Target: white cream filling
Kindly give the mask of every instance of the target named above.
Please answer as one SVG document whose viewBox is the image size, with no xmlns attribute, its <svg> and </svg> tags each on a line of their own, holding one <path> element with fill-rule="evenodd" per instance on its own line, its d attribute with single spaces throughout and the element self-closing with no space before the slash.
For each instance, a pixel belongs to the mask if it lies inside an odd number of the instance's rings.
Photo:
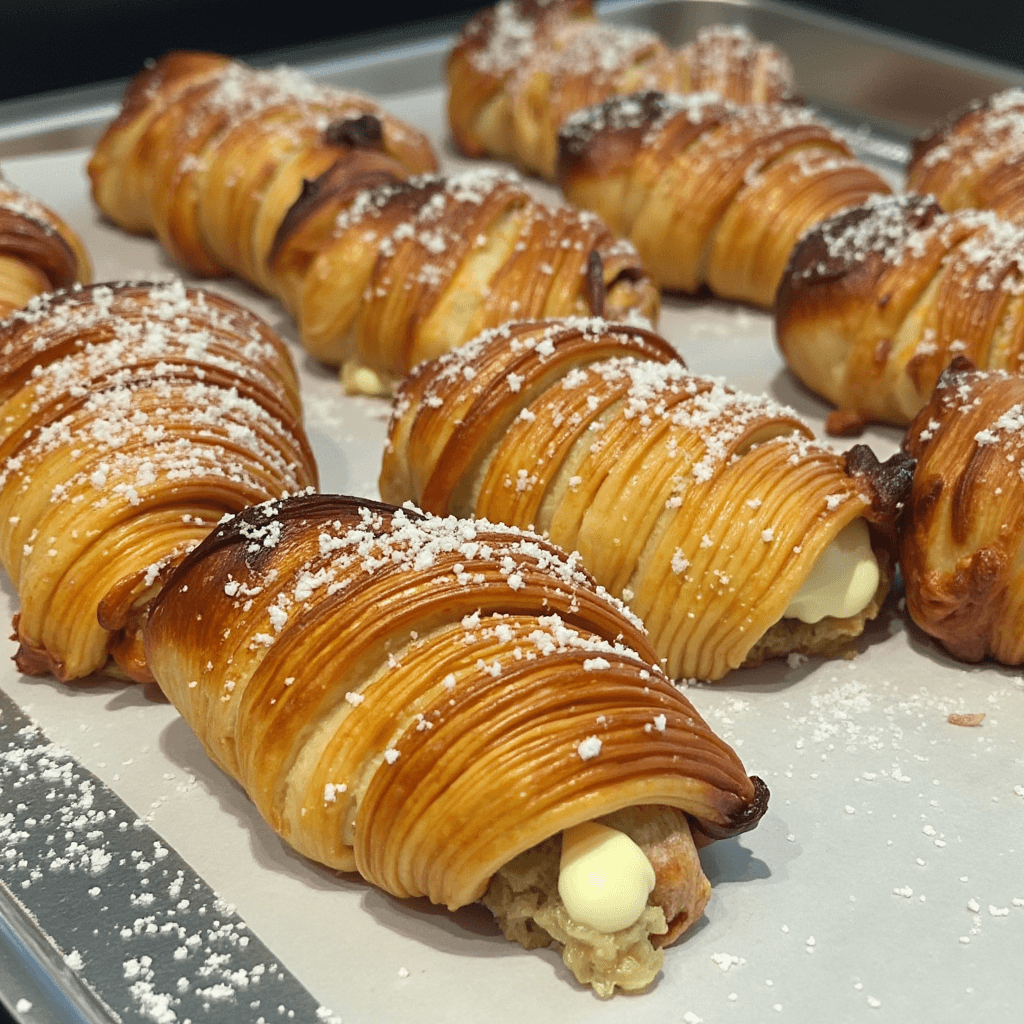
<svg viewBox="0 0 1024 1024">
<path fill-rule="evenodd" d="M 880 569 L 871 547 L 868 527 L 865 519 L 859 518 L 850 522 L 826 548 L 784 613 L 784 617 L 795 618 L 807 623 L 815 623 L 828 616 L 847 618 L 863 610 L 875 595 L 880 579 Z"/>
<path fill-rule="evenodd" d="M 344 391 L 348 394 L 354 394 L 381 397 L 386 397 L 390 395 L 392 390 L 388 381 L 373 369 L 352 361 L 348 361 L 342 364 L 339 374 Z"/>
<path fill-rule="evenodd" d="M 586 822 L 563 831 L 558 892 L 571 918 L 602 933 L 612 933 L 628 927 L 638 920 L 655 885 L 655 872 L 648 858 L 637 844 L 625 833 L 595 822 Z"/>
</svg>

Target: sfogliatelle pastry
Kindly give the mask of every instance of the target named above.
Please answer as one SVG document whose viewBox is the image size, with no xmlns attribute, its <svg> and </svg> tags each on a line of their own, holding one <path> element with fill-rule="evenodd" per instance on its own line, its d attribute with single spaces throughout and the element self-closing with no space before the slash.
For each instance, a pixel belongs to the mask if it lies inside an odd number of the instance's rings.
<svg viewBox="0 0 1024 1024">
<path fill-rule="evenodd" d="M 892 526 L 910 475 L 905 456 L 881 466 L 863 445 L 841 456 L 817 441 L 793 411 L 766 398 L 737 393 L 717 380 L 691 375 L 666 341 L 650 331 L 589 319 L 513 323 L 486 333 L 466 346 L 417 369 L 398 391 L 380 478 L 380 494 L 391 502 L 410 501 L 436 514 L 475 516 L 537 529 L 566 550 L 576 550 L 599 583 L 621 598 L 643 619 L 669 676 L 715 680 L 736 668 L 778 655 L 836 653 L 876 615 L 888 589 Z"/>
<path fill-rule="evenodd" d="M 174 50 L 131 79 L 119 113 L 96 145 L 88 166 L 94 200 L 105 216 L 124 229 L 138 234 L 155 234 L 174 259 L 196 275 L 211 276 L 235 273 L 272 294 L 276 289 L 265 273 L 266 257 L 282 219 L 308 182 L 341 161 L 351 174 L 386 171 L 397 178 L 437 169 L 437 160 L 425 135 L 387 112 L 369 96 L 328 86 L 287 67 L 259 71 L 220 54 Z"/>
<path fill-rule="evenodd" d="M 715 26 L 704 29 L 678 52 L 648 30 L 599 22 L 589 0 L 505 0 L 480 12 L 465 25 L 448 59 L 448 117 L 454 140 L 465 155 L 510 160 L 523 170 L 552 180 L 555 176 L 558 130 L 572 113 L 616 95 L 654 89 L 669 92 L 687 92 L 713 89 L 726 98 L 745 103 L 776 101 L 792 98 L 792 69 L 788 61 L 773 45 L 760 43 L 742 26 Z"/>
<path fill-rule="evenodd" d="M 918 414 L 905 437 L 904 448 L 918 460 L 901 536 L 900 554 L 908 611 L 916 624 L 939 641 L 954 657 L 972 662 L 990 658 L 1011 666 L 1024 661 L 1024 377 L 1000 371 L 980 371 L 961 356 L 943 373 L 927 405 Z"/>
<path fill-rule="evenodd" d="M 789 368 L 806 386 L 839 408 L 838 420 L 852 430 L 870 420 L 905 426 L 926 403 L 941 372 L 957 356 L 967 357 L 981 369 L 1020 370 L 1024 353 L 1024 230 L 985 211 L 943 212 L 931 197 L 880 197 L 841 213 L 809 232 L 796 248 L 779 289 L 775 310 L 776 339 Z"/>
<path fill-rule="evenodd" d="M 0 175 L 0 320 L 27 303 L 34 296 L 78 283 L 90 283 L 92 271 L 90 258 L 80 238 L 54 211 Z"/>
<path fill-rule="evenodd" d="M 169 570 L 229 512 L 316 484 L 316 468 L 302 428 L 296 374 L 285 344 L 262 320 L 229 300 L 172 284 L 101 284 L 41 296 L 0 324 L 0 560 L 17 590 L 20 608 L 15 617 L 18 669 L 70 681 L 101 670 L 141 681 L 151 679 L 141 644 L 147 607 Z"/>
<path fill-rule="evenodd" d="M 1024 225 L 1024 90 L 1016 86 L 970 104 L 914 140 L 907 170 L 907 190 L 921 194 L 931 194 L 946 211 L 971 208 L 992 210 L 1002 218 Z"/>
<path fill-rule="evenodd" d="M 452 349 L 484 330 L 514 318 L 596 314 L 621 319 L 637 315 L 649 321 L 657 318 L 660 299 L 632 244 L 613 235 L 597 215 L 537 201 L 512 173 L 481 169 L 450 176 L 421 176 L 406 182 L 367 184 L 327 176 L 311 185 L 281 226 L 269 263 L 283 301 L 297 320 L 306 348 L 319 360 L 339 367 L 347 390 L 385 394 L 418 363 Z"/>
<path fill-rule="evenodd" d="M 840 210 L 891 190 L 882 176 L 856 159 L 848 144 L 807 109 L 785 104 L 736 106 L 709 92 L 684 96 L 647 92 L 617 97 L 574 114 L 560 129 L 557 179 L 567 199 L 576 206 L 597 212 L 612 229 L 635 243 L 645 267 L 660 287 L 692 293 L 706 286 L 717 296 L 770 308 L 793 247 L 807 230 Z"/>
<path fill-rule="evenodd" d="M 218 765 L 242 785 L 273 830 L 301 854 L 341 871 L 352 871 L 397 897 L 422 896 L 453 909 L 483 898 L 508 934 L 529 947 L 556 943 L 575 976 L 604 996 L 647 987 L 661 967 L 663 946 L 700 918 L 709 893 L 695 848 L 753 827 L 764 812 L 768 792 L 661 672 L 640 624 L 595 584 L 578 563 L 535 535 L 483 523 L 444 519 L 348 497 L 304 495 L 258 505 L 225 521 L 186 558 L 153 604 L 145 645 L 154 676 Z M 602 892 L 586 881 L 588 857 L 615 880 Z"/>
<path fill-rule="evenodd" d="M 615 238 L 597 217 L 539 203 L 513 177 L 479 172 L 447 178 L 432 174 L 437 163 L 424 135 L 394 118 L 368 97 L 322 86 L 291 70 L 257 71 L 218 55 L 176 51 L 131 82 L 122 111 L 97 146 L 90 163 L 94 199 L 105 214 L 127 230 L 155 233 L 175 259 L 199 275 L 235 273 L 280 299 L 296 319 L 303 344 L 314 357 L 341 369 L 347 390 L 383 394 L 415 364 L 513 316 L 597 313 L 657 315 L 658 296 L 630 243 Z"/>
</svg>

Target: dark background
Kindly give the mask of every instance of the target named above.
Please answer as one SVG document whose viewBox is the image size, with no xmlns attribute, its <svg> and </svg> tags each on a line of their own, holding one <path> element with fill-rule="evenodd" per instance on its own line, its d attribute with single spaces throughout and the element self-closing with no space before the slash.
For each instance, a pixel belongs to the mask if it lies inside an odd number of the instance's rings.
<svg viewBox="0 0 1024 1024">
<path fill-rule="evenodd" d="M 399 26 L 408 33 L 428 27 L 436 33 L 455 29 L 474 10 L 485 5 L 481 0 L 421 0 L 413 5 L 389 0 L 331 0 L 315 5 L 278 0 L 272 5 L 255 0 L 2 0 L 0 19 L 0 100 L 131 76 L 145 60 L 177 47 L 203 48 L 239 56 L 300 45 L 341 39 L 371 43 L 373 34 Z M 824 11 L 1024 68 L 1024 23 L 1016 3 L 904 5 L 890 0 L 802 0 L 791 5 Z"/>
</svg>

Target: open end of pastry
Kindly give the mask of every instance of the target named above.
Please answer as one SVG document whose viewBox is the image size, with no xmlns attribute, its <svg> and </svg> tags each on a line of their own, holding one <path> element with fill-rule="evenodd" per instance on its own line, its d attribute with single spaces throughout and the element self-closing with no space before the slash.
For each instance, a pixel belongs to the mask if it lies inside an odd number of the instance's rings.
<svg viewBox="0 0 1024 1024">
<path fill-rule="evenodd" d="M 764 634 L 747 655 L 744 665 L 756 665 L 769 658 L 795 653 L 807 655 L 834 655 L 844 650 L 851 639 L 863 631 L 865 623 L 877 615 L 889 591 L 888 557 L 873 546 L 867 522 L 862 518 L 855 518 L 843 528 L 824 550 L 791 600 L 781 619 Z"/>
<path fill-rule="evenodd" d="M 635 992 L 649 987 L 661 968 L 664 956 L 661 949 L 699 919 L 710 896 L 710 884 L 702 870 L 686 816 L 681 810 L 665 806 L 631 807 L 566 830 L 517 856 L 496 873 L 481 901 L 492 911 L 507 938 L 528 949 L 555 946 L 576 978 L 606 999 L 618 989 Z"/>
</svg>

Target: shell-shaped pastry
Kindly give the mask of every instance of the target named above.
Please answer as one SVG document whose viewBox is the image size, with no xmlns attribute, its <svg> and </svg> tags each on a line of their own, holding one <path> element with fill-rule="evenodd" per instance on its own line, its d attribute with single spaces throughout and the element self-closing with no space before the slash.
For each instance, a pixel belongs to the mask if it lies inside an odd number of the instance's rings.
<svg viewBox="0 0 1024 1024">
<path fill-rule="evenodd" d="M 877 612 L 887 589 L 887 555 L 876 537 L 876 574 L 857 611 L 804 621 L 786 613 L 818 561 L 848 525 L 861 518 L 888 528 L 907 481 L 906 459 L 882 469 L 862 445 L 843 456 L 816 442 L 794 412 L 768 399 L 735 392 L 716 380 L 691 375 L 665 341 L 649 331 L 592 319 L 515 323 L 486 333 L 466 346 L 417 369 L 399 390 L 379 484 L 386 501 L 411 501 L 436 514 L 474 515 L 538 530 L 567 550 L 576 550 L 600 584 L 624 600 L 644 621 L 670 676 L 718 679 L 732 669 L 779 654 L 835 652 Z"/>
<path fill-rule="evenodd" d="M 270 826 L 299 852 L 330 867 L 351 871 L 398 897 L 423 896 L 453 909 L 481 898 L 504 865 L 576 824 L 628 809 L 680 809 L 700 842 L 752 828 L 764 810 L 768 793 L 660 670 L 639 623 L 597 586 L 578 564 L 535 535 L 485 523 L 442 519 L 354 498 L 307 494 L 257 506 L 225 521 L 185 560 L 154 603 L 145 639 L 154 676 L 218 765 L 240 782 Z M 660 877 L 667 883 L 675 868 L 666 864 Z M 679 924 L 670 908 L 669 930 Z"/>
<path fill-rule="evenodd" d="M 946 211 L 971 208 L 992 210 L 1005 219 L 1024 225 L 1024 90 L 1018 87 L 1005 90 L 969 105 L 914 140 L 907 170 L 907 190 L 921 194 L 932 194 Z"/>
<path fill-rule="evenodd" d="M 942 370 L 957 356 L 964 356 L 983 369 L 1019 370 L 1024 354 L 1024 230 L 985 211 L 943 212 L 931 197 L 909 196 L 878 198 L 839 214 L 810 231 L 795 249 L 779 290 L 775 310 L 776 338 L 788 366 L 805 385 L 839 408 L 843 421 L 908 424 L 928 400 Z"/>
<path fill-rule="evenodd" d="M 928 404 L 921 410 L 907 433 L 904 446 L 918 461 L 901 536 L 900 553 L 908 611 L 916 624 L 935 638 L 956 658 L 972 662 L 990 658 L 1012 666 L 1024 662 L 1024 377 L 999 371 L 978 371 L 962 356 L 942 374 Z"/>
<path fill-rule="evenodd" d="M 280 222 L 308 179 L 315 178 L 353 149 L 370 153 L 398 177 L 435 170 L 438 164 L 425 134 L 387 113 L 369 96 L 324 85 L 288 67 L 259 71 L 219 54 L 174 50 L 130 80 L 120 113 L 98 142 L 89 164 L 94 200 L 105 215 L 125 230 L 156 235 L 175 260 L 196 274 L 214 276 L 232 272 L 273 293 L 273 286 L 265 274 L 266 255 Z"/>
<path fill-rule="evenodd" d="M 388 392 L 414 365 L 452 349 L 485 329 L 515 318 L 597 314 L 622 319 L 634 313 L 652 321 L 658 315 L 659 297 L 630 242 L 615 237 L 597 216 L 534 200 L 515 175 L 486 168 L 451 176 L 421 176 L 406 182 L 325 178 L 312 184 L 280 230 L 270 262 L 284 301 L 297 320 L 307 349 L 319 360 L 342 367 L 343 380 L 349 391 Z"/>
<path fill-rule="evenodd" d="M 572 204 L 598 213 L 613 230 L 634 242 L 648 272 L 661 287 L 692 293 L 705 286 L 719 296 L 770 308 L 793 247 L 807 230 L 835 212 L 891 189 L 881 176 L 855 158 L 848 144 L 806 109 L 785 104 L 736 106 L 709 92 L 684 96 L 652 92 L 614 98 L 569 117 L 559 135 L 558 181 Z"/>
<path fill-rule="evenodd" d="M 22 306 L 36 295 L 77 284 L 90 283 L 92 271 L 90 258 L 81 239 L 54 211 L 22 189 L 0 176 L 0 320 Z"/>
<path fill-rule="evenodd" d="M 741 104 L 755 104 L 789 102 L 795 99 L 795 73 L 788 56 L 773 44 L 759 41 L 744 25 L 720 25 L 701 28 L 694 39 L 679 50 L 679 87 L 676 91 L 685 93 L 714 92 L 723 98 Z"/>
<path fill-rule="evenodd" d="M 571 114 L 615 96 L 649 90 L 677 93 L 713 90 L 741 104 L 789 100 L 793 95 L 793 70 L 787 58 L 773 45 L 760 43 L 742 26 L 716 25 L 701 30 L 693 41 L 675 52 L 655 34 L 643 29 L 603 23 L 596 20 L 591 0 L 506 0 L 477 14 L 465 26 L 448 58 L 448 116 L 455 142 L 465 154 L 514 161 L 522 170 L 553 180 L 556 171 L 558 131 Z"/>
<path fill-rule="evenodd" d="M 0 557 L 19 594 L 16 661 L 21 671 L 73 680 L 105 668 L 141 681 L 151 678 L 142 653 L 141 629 L 149 602 L 170 569 L 230 511 L 316 484 L 314 458 L 303 433 L 295 370 L 283 341 L 259 318 L 226 299 L 171 283 L 98 285 L 42 296 L 0 325 Z"/>
<path fill-rule="evenodd" d="M 558 128 L 572 112 L 613 95 L 648 88 L 672 89 L 679 75 L 673 53 L 654 33 L 640 29 L 609 25 L 596 20 L 590 0 L 556 0 L 552 4 L 532 0 L 506 0 L 477 14 L 463 29 L 448 59 L 448 113 L 454 141 L 465 154 L 511 160 L 524 172 L 554 178 Z"/>
</svg>

